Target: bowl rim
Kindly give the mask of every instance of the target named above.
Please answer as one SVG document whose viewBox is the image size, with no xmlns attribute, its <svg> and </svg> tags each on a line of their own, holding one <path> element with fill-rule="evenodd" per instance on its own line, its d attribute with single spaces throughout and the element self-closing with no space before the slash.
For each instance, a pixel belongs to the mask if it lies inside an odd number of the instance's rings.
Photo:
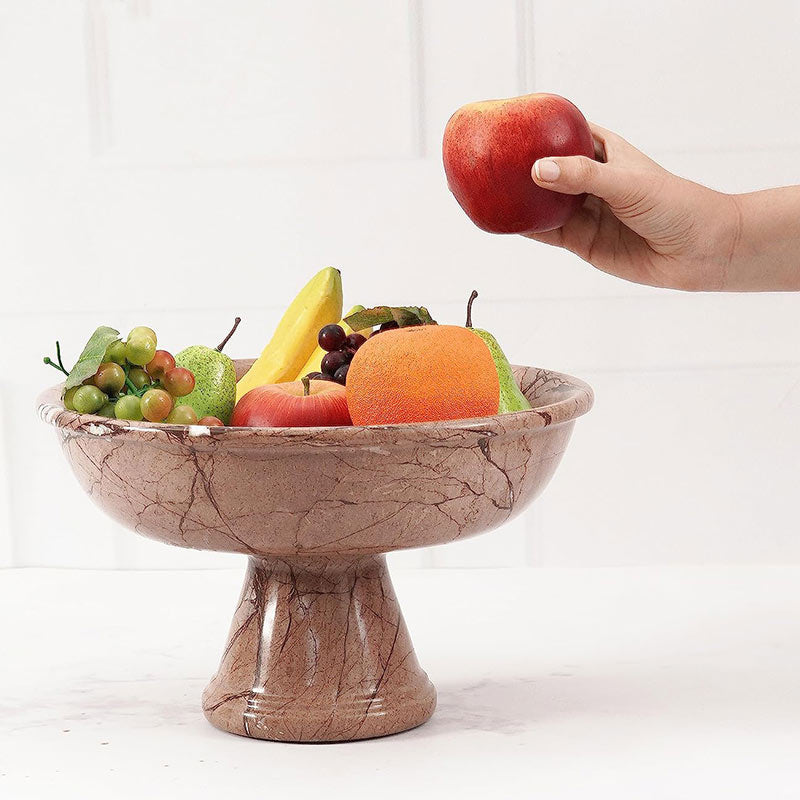
<svg viewBox="0 0 800 800">
<path fill-rule="evenodd" d="M 543 385 L 553 383 L 552 389 L 565 393 L 559 399 L 530 409 L 485 417 L 412 423 L 401 423 L 365 426 L 276 427 L 190 426 L 116 419 L 66 410 L 61 399 L 63 382 L 50 387 L 41 393 L 37 401 L 39 417 L 45 422 L 74 435 L 101 436 L 122 436 L 156 442 L 200 445 L 204 442 L 235 447 L 240 444 L 247 447 L 292 444 L 306 448 L 333 447 L 365 447 L 407 442 L 434 441 L 444 442 L 458 433 L 483 437 L 518 434 L 570 422 L 587 413 L 594 404 L 593 389 L 584 381 L 568 374 L 537 367 L 514 365 L 515 370 L 523 370 L 520 385 L 524 392 L 539 382 Z"/>
</svg>

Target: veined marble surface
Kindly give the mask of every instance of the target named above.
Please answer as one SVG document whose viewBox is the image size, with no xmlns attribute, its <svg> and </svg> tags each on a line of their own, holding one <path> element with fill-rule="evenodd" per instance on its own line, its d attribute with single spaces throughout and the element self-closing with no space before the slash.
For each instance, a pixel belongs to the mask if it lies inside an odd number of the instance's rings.
<svg viewBox="0 0 800 800">
<path fill-rule="evenodd" d="M 389 798 L 425 797 L 554 798 L 798 798 L 800 787 L 800 567 L 596 569 L 393 570 L 393 578 L 420 661 L 439 690 L 439 707 L 430 723 L 395 737 L 337 745 L 289 745 L 241 738 L 216 730 L 202 717 L 200 697 L 219 660 L 245 570 L 240 571 L 127 572 L 0 570 L 0 798 L 25 798 L 217 798 L 245 794 L 262 797 Z"/>
</svg>

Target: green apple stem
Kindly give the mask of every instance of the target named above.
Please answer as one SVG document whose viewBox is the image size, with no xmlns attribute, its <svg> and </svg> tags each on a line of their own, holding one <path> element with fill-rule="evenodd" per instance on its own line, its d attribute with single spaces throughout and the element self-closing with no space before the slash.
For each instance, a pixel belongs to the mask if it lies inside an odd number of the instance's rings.
<svg viewBox="0 0 800 800">
<path fill-rule="evenodd" d="M 468 300 L 467 305 L 466 328 L 473 328 L 472 321 L 472 308 L 474 301 L 478 296 L 478 292 L 475 290 L 473 290 Z"/>
<path fill-rule="evenodd" d="M 241 321 L 241 318 L 237 316 L 235 320 L 232 328 L 222 341 L 216 348 L 217 351 L 221 352 L 227 343 L 233 335 Z"/>
<path fill-rule="evenodd" d="M 310 392 L 310 379 L 308 376 L 304 376 L 300 379 L 303 385 L 303 396 L 309 396 Z"/>
</svg>

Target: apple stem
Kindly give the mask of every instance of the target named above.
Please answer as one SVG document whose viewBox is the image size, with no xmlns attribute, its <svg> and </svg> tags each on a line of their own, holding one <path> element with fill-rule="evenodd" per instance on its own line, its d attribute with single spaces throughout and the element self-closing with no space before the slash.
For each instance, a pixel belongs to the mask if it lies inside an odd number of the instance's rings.
<svg viewBox="0 0 800 800">
<path fill-rule="evenodd" d="M 241 318 L 237 316 L 235 319 L 232 329 L 230 331 L 216 348 L 217 351 L 221 352 L 227 343 L 233 335 L 241 321 Z"/>
<path fill-rule="evenodd" d="M 467 305 L 466 328 L 472 328 L 472 308 L 474 300 L 478 297 L 478 292 L 475 290 L 473 290 L 468 300 Z"/>
<path fill-rule="evenodd" d="M 303 396 L 309 396 L 310 392 L 310 379 L 307 375 L 300 378 L 303 385 Z"/>
</svg>

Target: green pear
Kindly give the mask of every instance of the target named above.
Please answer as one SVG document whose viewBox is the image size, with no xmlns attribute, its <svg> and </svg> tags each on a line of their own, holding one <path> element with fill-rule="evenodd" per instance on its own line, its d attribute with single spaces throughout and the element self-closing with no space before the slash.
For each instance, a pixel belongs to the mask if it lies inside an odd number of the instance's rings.
<svg viewBox="0 0 800 800">
<path fill-rule="evenodd" d="M 192 370 L 195 377 L 195 389 L 189 394 L 176 400 L 176 405 L 189 405 L 194 409 L 199 419 L 206 416 L 215 416 L 227 425 L 234 408 L 236 396 L 236 374 L 232 359 L 221 351 L 235 331 L 240 321 L 238 316 L 231 331 L 215 349 L 202 345 L 191 346 L 178 353 L 175 357 L 176 365 Z"/>
<path fill-rule="evenodd" d="M 479 294 L 473 290 L 468 302 L 466 327 L 485 342 L 491 354 L 498 376 L 500 387 L 499 414 L 508 413 L 530 409 L 531 405 L 520 389 L 515 378 L 510 364 L 501 347 L 493 335 L 486 330 L 474 328 L 471 320 L 472 304 Z"/>
</svg>

